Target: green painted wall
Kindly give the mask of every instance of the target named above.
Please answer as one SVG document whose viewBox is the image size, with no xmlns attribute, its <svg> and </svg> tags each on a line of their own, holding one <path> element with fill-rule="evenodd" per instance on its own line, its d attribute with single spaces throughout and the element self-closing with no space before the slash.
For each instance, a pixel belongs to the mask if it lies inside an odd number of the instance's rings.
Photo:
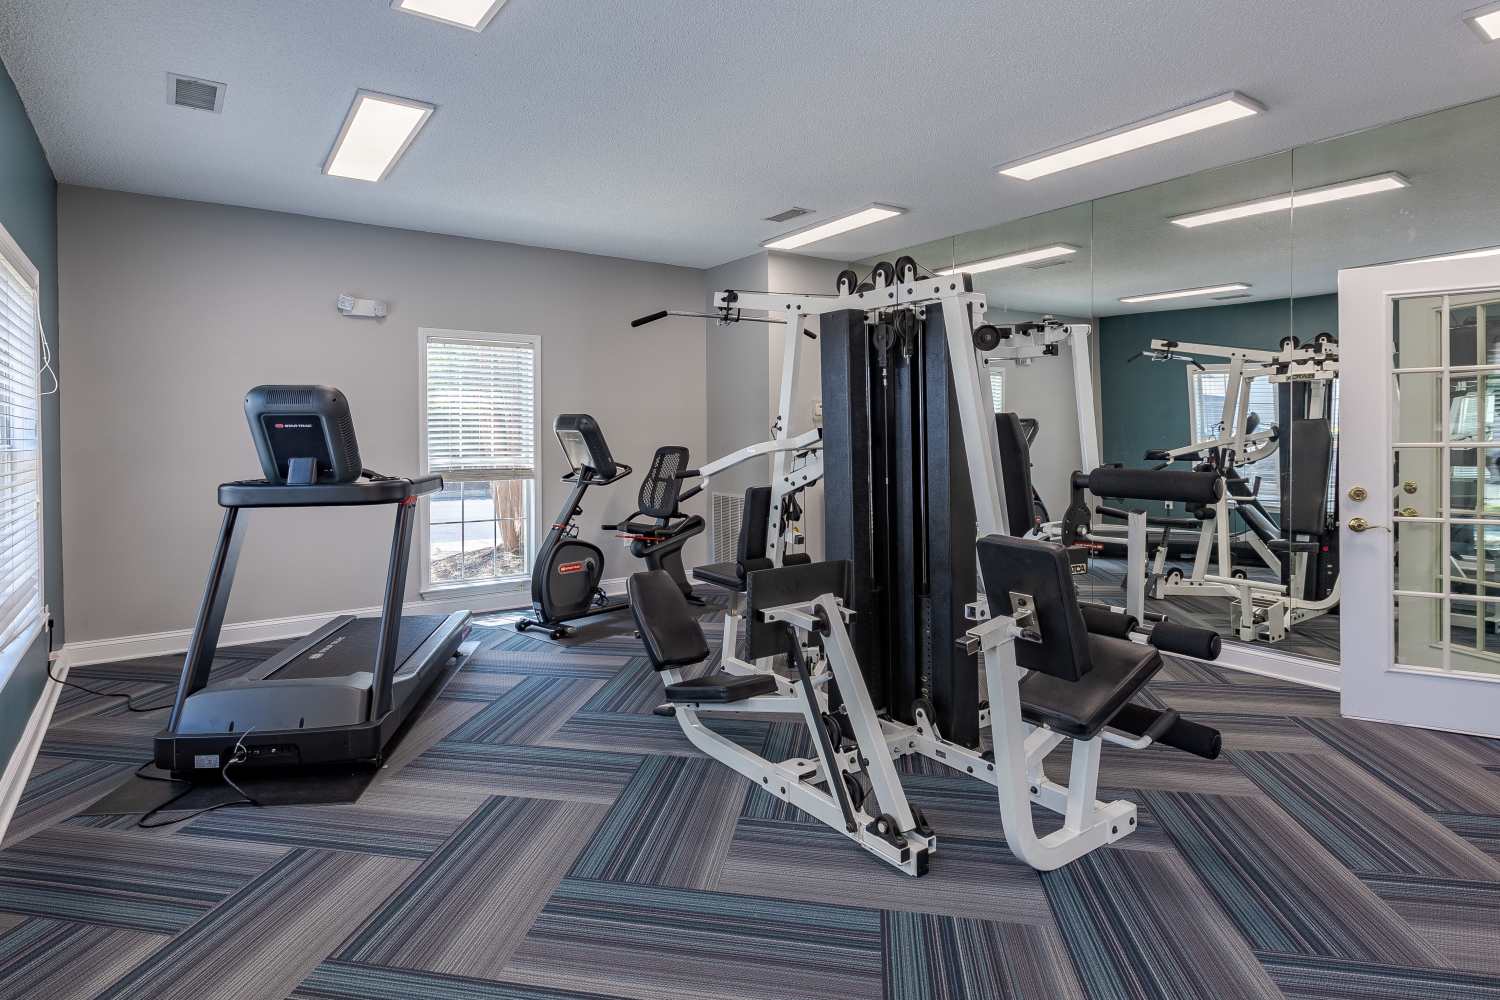
<svg viewBox="0 0 1500 1000">
<path fill-rule="evenodd" d="M 1189 442 L 1190 432 L 1187 381 L 1183 363 L 1127 362 L 1157 339 L 1274 350 L 1289 331 L 1304 343 L 1323 330 L 1337 334 L 1337 295 L 1328 295 L 1163 312 L 1101 317 L 1099 342 L 1103 438 L 1101 444 L 1103 461 L 1134 467 L 1148 466 L 1143 456 L 1148 449 L 1177 447 Z"/>
<path fill-rule="evenodd" d="M 41 314 L 56 367 L 58 321 L 56 183 L 43 150 L 8 73 L 0 65 L 0 222 L 41 273 Z M 58 431 L 58 397 L 52 394 L 43 400 L 42 424 L 46 598 L 58 627 L 57 641 L 61 643 L 62 609 L 62 574 L 60 526 Z M 42 635 L 8 678 L 0 678 L 0 770 L 6 764 L 45 685 L 48 640 Z"/>
</svg>

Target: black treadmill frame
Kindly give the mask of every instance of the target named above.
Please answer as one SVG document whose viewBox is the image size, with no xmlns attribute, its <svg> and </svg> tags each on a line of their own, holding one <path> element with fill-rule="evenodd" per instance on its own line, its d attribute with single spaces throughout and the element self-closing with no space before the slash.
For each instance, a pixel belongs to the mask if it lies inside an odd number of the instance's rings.
<svg viewBox="0 0 1500 1000">
<path fill-rule="evenodd" d="M 213 756 L 222 760 L 242 739 L 253 754 L 258 747 L 272 750 L 254 764 L 304 764 L 377 759 L 420 697 L 420 688 L 398 704 L 392 703 L 400 625 L 417 498 L 443 489 L 441 476 L 433 475 L 408 479 L 387 478 L 334 485 L 288 486 L 257 480 L 221 484 L 217 499 L 224 512 L 207 583 L 167 726 L 153 741 L 156 766 L 186 776 L 205 769 L 195 766 L 202 757 Z M 260 730 L 225 733 L 179 733 L 187 699 L 208 686 L 243 540 L 243 509 L 371 505 L 392 504 L 397 507 L 384 592 L 368 718 L 354 725 L 286 730 Z M 433 636 L 450 633 L 442 645 L 450 656 L 467 630 L 453 627 L 455 617 L 467 621 L 467 612 L 456 612 Z M 328 632 L 327 625 L 295 645 L 298 650 Z M 434 653 L 431 639 L 412 654 L 413 658 Z M 295 753 L 280 752 L 294 746 Z"/>
</svg>

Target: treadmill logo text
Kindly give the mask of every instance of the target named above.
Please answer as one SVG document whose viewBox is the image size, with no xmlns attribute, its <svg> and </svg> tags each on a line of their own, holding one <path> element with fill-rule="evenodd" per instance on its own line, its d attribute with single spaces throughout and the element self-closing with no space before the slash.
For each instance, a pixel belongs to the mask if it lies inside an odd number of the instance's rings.
<svg viewBox="0 0 1500 1000">
<path fill-rule="evenodd" d="M 586 565 L 583 561 L 558 564 L 557 571 L 560 575 L 569 575 L 584 572 Z"/>
<path fill-rule="evenodd" d="M 274 428 L 278 430 L 287 429 L 311 429 L 313 425 L 310 423 L 290 423 L 278 422 L 274 424 Z"/>
<path fill-rule="evenodd" d="M 322 658 L 341 642 L 343 642 L 345 637 L 341 635 L 317 650 L 317 651 L 309 655 L 309 659 L 313 660 L 317 660 Z"/>
</svg>

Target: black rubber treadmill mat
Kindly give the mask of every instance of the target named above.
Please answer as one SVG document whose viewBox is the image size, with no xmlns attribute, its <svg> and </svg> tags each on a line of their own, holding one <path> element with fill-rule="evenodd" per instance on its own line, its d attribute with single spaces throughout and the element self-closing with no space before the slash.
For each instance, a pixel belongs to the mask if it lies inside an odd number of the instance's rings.
<svg viewBox="0 0 1500 1000">
<path fill-rule="evenodd" d="M 379 639 L 380 618 L 360 618 L 350 623 L 271 675 L 272 679 L 339 677 L 362 671 L 372 671 Z M 447 618 L 443 615 L 402 617 L 397 647 L 397 674 L 401 673 L 406 659 L 432 635 Z"/>
<path fill-rule="evenodd" d="M 377 764 L 344 764 L 279 772 L 237 773 L 231 768 L 230 776 L 251 799 L 263 806 L 355 803 L 381 768 Z M 151 822 L 158 822 L 180 812 L 192 812 L 238 801 L 242 798 L 233 788 L 219 782 L 203 783 L 191 787 L 184 781 L 171 780 L 170 775 L 153 767 L 142 767 L 119 787 L 78 814 L 88 816 L 145 814 L 182 795 Z"/>
</svg>

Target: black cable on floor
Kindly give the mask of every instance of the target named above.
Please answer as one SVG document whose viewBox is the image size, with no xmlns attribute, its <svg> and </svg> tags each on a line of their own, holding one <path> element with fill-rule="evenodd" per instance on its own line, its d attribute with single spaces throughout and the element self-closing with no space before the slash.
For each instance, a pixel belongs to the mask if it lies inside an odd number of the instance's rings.
<svg viewBox="0 0 1500 1000">
<path fill-rule="evenodd" d="M 74 688 L 99 697 L 125 699 L 127 711 L 141 713 L 160 711 L 172 707 L 170 702 L 155 706 L 147 707 L 135 705 L 134 700 L 137 696 L 124 693 L 104 692 L 72 681 L 59 678 L 53 671 L 53 665 L 50 659 L 46 667 L 49 678 L 59 685 Z"/>
<path fill-rule="evenodd" d="M 157 814 L 169 810 L 171 806 L 181 800 L 198 787 L 191 783 L 181 792 L 142 815 L 134 827 L 141 829 L 155 829 L 170 826 L 189 821 L 221 808 L 249 806 L 262 807 L 263 804 L 248 794 L 228 776 L 229 769 L 234 765 L 243 763 L 249 756 L 244 746 L 244 740 L 252 730 L 246 730 L 237 742 L 230 759 L 225 762 L 221 769 L 221 779 L 242 797 L 238 800 L 232 800 L 211 805 L 179 817 L 154 823 L 148 822 Z M 177 780 L 141 774 L 139 767 L 135 775 L 146 780 L 171 782 Z"/>
</svg>

